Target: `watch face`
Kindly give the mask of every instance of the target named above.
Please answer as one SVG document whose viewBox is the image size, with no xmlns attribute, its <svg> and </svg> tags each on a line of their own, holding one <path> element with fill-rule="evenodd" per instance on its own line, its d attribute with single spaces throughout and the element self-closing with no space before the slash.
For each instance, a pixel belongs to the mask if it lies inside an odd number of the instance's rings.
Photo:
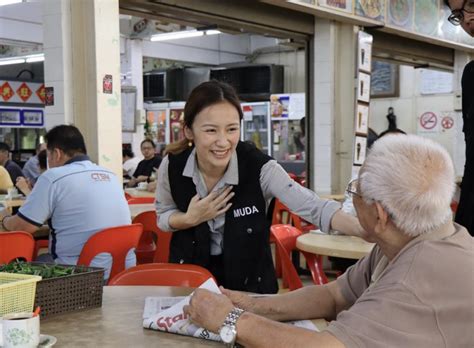
<svg viewBox="0 0 474 348">
<path fill-rule="evenodd" d="M 219 333 L 221 338 L 224 343 L 229 344 L 234 342 L 236 334 L 235 330 L 228 326 L 223 326 L 220 331 Z"/>
</svg>

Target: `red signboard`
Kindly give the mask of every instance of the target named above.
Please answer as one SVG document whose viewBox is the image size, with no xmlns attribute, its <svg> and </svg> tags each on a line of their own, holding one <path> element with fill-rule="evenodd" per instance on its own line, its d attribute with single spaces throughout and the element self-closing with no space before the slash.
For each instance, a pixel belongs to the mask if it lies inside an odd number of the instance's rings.
<svg viewBox="0 0 474 348">
<path fill-rule="evenodd" d="M 6 102 L 7 101 L 14 96 L 14 92 L 9 83 L 8 82 L 4 82 L 0 87 L 0 94 L 3 100 L 4 101 Z"/>
<path fill-rule="evenodd" d="M 43 83 L 36 91 L 36 94 L 43 104 L 44 102 L 45 104 L 45 87 Z"/>
<path fill-rule="evenodd" d="M 25 102 L 31 97 L 32 93 L 31 89 L 29 88 L 27 84 L 23 82 L 16 91 L 17 95 Z"/>
</svg>

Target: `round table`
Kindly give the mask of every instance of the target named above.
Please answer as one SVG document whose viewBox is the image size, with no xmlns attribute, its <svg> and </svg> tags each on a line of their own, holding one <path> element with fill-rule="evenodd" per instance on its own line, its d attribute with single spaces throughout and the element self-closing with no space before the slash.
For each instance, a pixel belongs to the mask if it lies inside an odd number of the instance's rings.
<svg viewBox="0 0 474 348">
<path fill-rule="evenodd" d="M 146 204 L 129 204 L 128 206 L 130 210 L 131 219 L 133 220 L 137 215 L 143 212 L 148 211 L 154 211 L 156 208 L 154 204 L 152 203 L 148 203 Z"/>
<path fill-rule="evenodd" d="M 155 192 L 151 192 L 144 190 L 139 190 L 136 188 L 125 188 L 124 191 L 129 194 L 133 197 L 155 197 Z"/>
<path fill-rule="evenodd" d="M 375 244 L 364 241 L 362 238 L 353 236 L 339 235 L 330 235 L 315 233 L 306 233 L 297 238 L 296 244 L 297 248 L 303 251 L 319 255 L 331 256 L 336 257 L 352 259 L 359 259 L 369 254 Z"/>
</svg>

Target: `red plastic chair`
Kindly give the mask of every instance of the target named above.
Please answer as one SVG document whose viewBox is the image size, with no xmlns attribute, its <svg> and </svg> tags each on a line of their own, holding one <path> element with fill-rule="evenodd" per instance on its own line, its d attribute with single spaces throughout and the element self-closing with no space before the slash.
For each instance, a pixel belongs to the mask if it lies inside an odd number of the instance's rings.
<svg viewBox="0 0 474 348">
<path fill-rule="evenodd" d="M 275 198 L 275 202 L 272 217 L 272 225 L 279 224 L 290 224 L 290 216 L 291 212 L 289 210 L 279 199 Z M 282 270 L 280 258 L 278 253 L 276 251 L 275 256 L 275 271 L 278 278 L 282 278 Z M 275 243 L 274 237 L 270 233 L 270 243 Z"/>
<path fill-rule="evenodd" d="M 94 257 L 100 253 L 107 253 L 111 254 L 113 260 L 109 280 L 125 269 L 125 264 L 126 256 L 129 250 L 137 247 L 137 246 L 144 227 L 140 224 L 133 224 L 107 228 L 98 232 L 89 238 L 85 244 L 82 250 L 77 263 L 79 265 L 89 266 Z"/>
<path fill-rule="evenodd" d="M 49 245 L 49 240 L 45 239 L 41 239 L 43 240 L 36 240 L 33 254 L 33 260 L 36 260 L 37 257 L 40 249 L 48 249 Z"/>
<path fill-rule="evenodd" d="M 129 204 L 151 204 L 155 202 L 155 198 L 153 197 L 132 197 L 126 201 Z"/>
<path fill-rule="evenodd" d="M 290 256 L 291 251 L 298 250 L 296 247 L 296 239 L 303 233 L 294 226 L 280 224 L 271 226 L 271 233 L 274 237 L 277 248 L 277 252 L 279 253 L 282 266 L 282 270 L 284 283 L 288 284 L 288 287 L 291 291 L 302 287 L 302 283 L 292 262 Z M 312 275 L 313 283 L 320 285 L 328 282 L 321 265 L 318 261 L 316 255 L 302 251 L 301 252 L 305 258 Z"/>
<path fill-rule="evenodd" d="M 309 232 L 309 231 L 317 229 L 316 225 L 311 224 L 303 219 L 297 215 L 293 213 L 291 213 L 290 218 L 290 220 L 293 226 L 294 226 L 302 232 L 305 233 Z"/>
<path fill-rule="evenodd" d="M 275 203 L 272 218 L 272 225 L 281 224 L 290 224 L 294 226 L 304 233 L 308 232 L 312 230 L 317 228 L 313 225 L 300 218 L 298 215 L 292 213 L 279 199 L 275 199 Z M 280 260 L 277 252 L 275 255 L 275 268 L 277 276 L 279 279 L 282 275 Z M 271 234 L 270 238 L 270 242 L 273 243 L 275 242 L 273 237 Z"/>
<path fill-rule="evenodd" d="M 0 232 L 0 264 L 5 264 L 15 260 L 15 259 L 20 258 L 24 259 L 29 262 L 32 261 L 33 253 L 35 244 L 34 239 L 31 234 L 26 232 L 20 231 L 12 231 L 8 232 Z"/>
<path fill-rule="evenodd" d="M 210 278 L 214 278 L 212 274 L 206 269 L 196 265 L 186 264 L 156 263 L 145 264 L 132 267 L 120 273 L 112 279 L 110 281 L 108 285 L 142 285 L 169 286 L 197 287 Z"/>
<path fill-rule="evenodd" d="M 135 251 L 137 258 L 137 264 L 152 263 L 167 263 L 169 260 L 169 251 L 172 233 L 163 231 L 157 227 L 157 216 L 155 211 L 146 211 L 138 215 L 133 219 L 132 223 L 139 223 L 143 225 L 143 232 L 138 245 Z M 156 244 L 153 236 L 155 235 L 156 237 Z"/>
</svg>

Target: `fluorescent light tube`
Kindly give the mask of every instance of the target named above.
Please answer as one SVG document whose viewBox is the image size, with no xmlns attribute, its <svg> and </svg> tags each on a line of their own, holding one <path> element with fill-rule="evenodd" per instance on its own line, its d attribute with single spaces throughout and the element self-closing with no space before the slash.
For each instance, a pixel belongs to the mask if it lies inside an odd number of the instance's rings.
<svg viewBox="0 0 474 348">
<path fill-rule="evenodd" d="M 3 65 L 9 65 L 25 63 L 25 59 L 21 58 L 22 59 L 8 59 L 0 60 L 0 66 Z"/>
<path fill-rule="evenodd" d="M 167 33 L 159 34 L 152 35 L 150 38 L 151 41 L 161 41 L 178 39 L 203 36 L 205 32 L 201 31 L 193 30 L 189 30 L 187 31 L 180 31 Z"/>
<path fill-rule="evenodd" d="M 0 0 L 0 6 L 8 5 L 13 4 L 24 2 L 23 0 Z"/>
<path fill-rule="evenodd" d="M 23 57 L 26 59 L 26 63 L 28 63 L 39 62 L 44 61 L 44 54 L 38 54 L 34 55 L 31 55 Z"/>
<path fill-rule="evenodd" d="M 212 35 L 221 34 L 221 31 L 213 29 L 209 30 L 205 30 L 205 35 Z"/>
</svg>

